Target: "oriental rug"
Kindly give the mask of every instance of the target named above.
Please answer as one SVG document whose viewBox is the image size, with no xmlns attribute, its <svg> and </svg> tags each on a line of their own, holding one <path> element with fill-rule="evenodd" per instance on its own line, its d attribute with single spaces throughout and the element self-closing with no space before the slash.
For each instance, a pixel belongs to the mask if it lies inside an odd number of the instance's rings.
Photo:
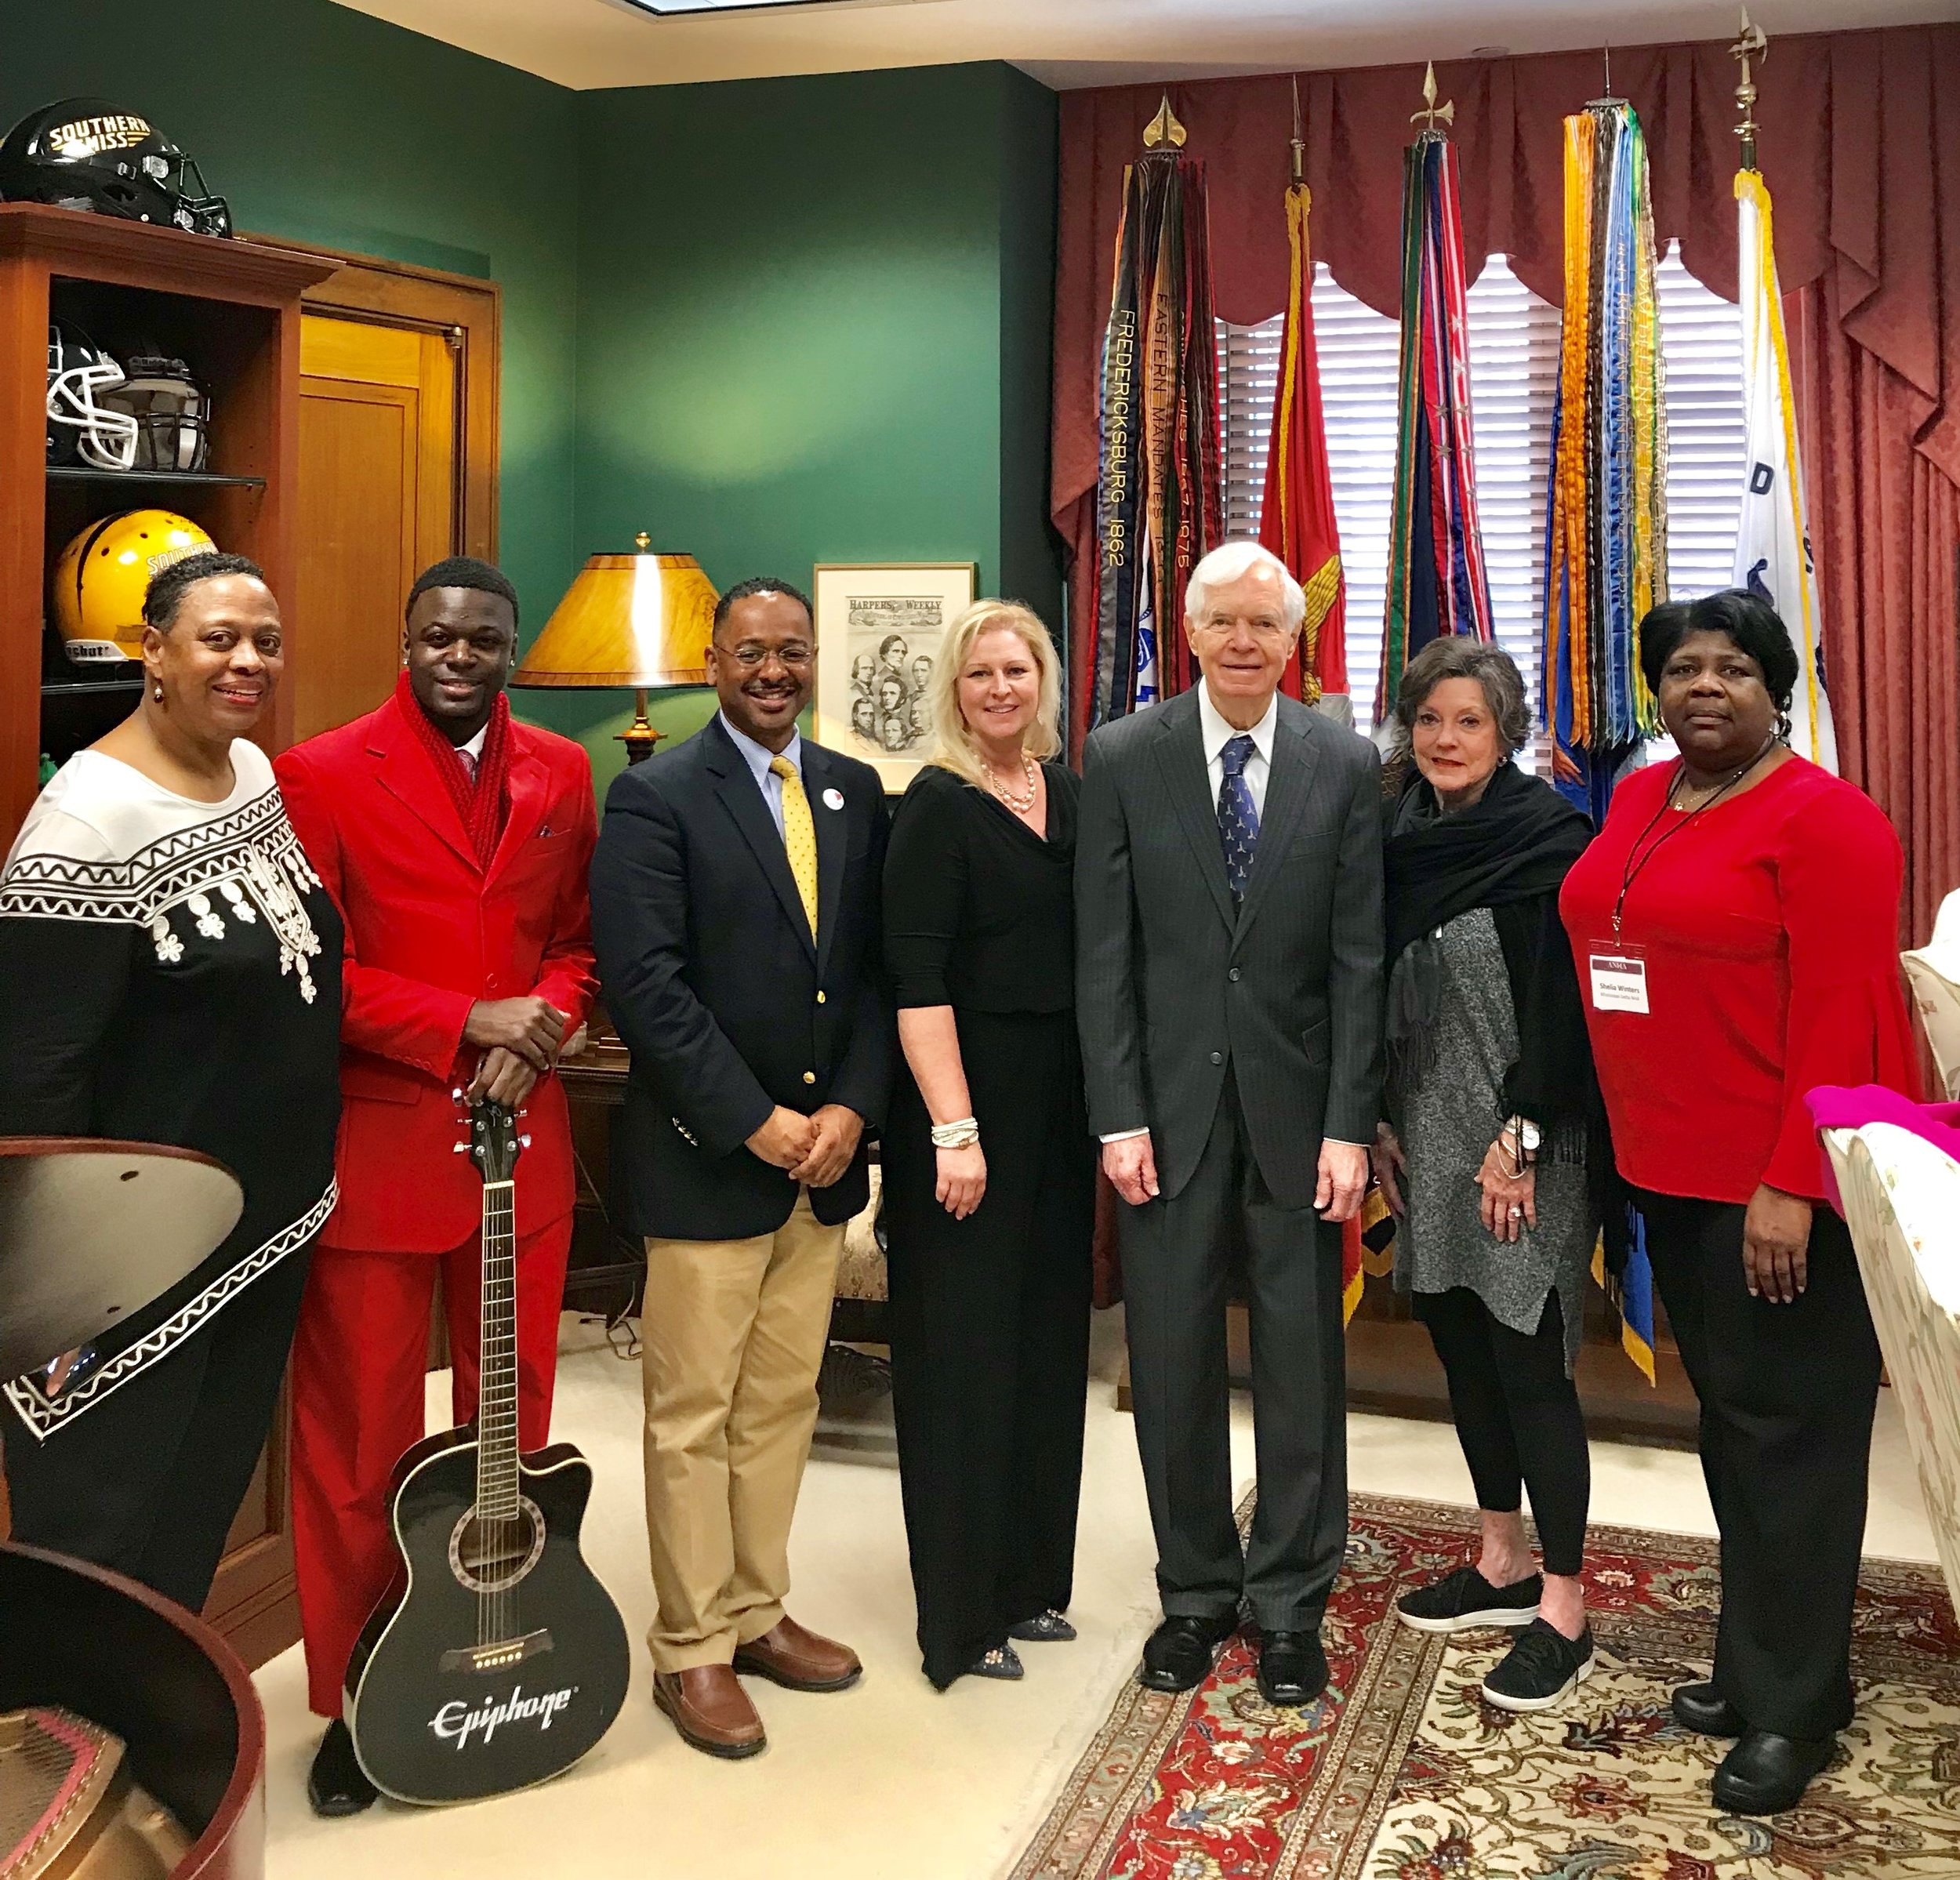
<svg viewBox="0 0 1960 1880">
<path fill-rule="evenodd" d="M 1254 1642 L 1236 1636 L 1198 1691 L 1173 1698 L 1127 1686 L 1013 1873 L 1013 1880 L 1951 1880 L 1960 1875 L 1960 1631 L 1936 1568 L 1867 1561 L 1854 1622 L 1858 1713 L 1835 1762 L 1795 1812 L 1766 1821 L 1719 1814 L 1708 1781 L 1726 1745 L 1681 1730 L 1668 1708 L 1672 1686 L 1707 1675 L 1719 1593 L 1715 1543 L 1692 1537 L 1595 1526 L 1588 1534 L 1588 1594 L 1599 1656 L 1594 1675 L 1558 1711 L 1512 1716 L 1484 1703 L 1479 1687 L 1512 1635 L 1475 1631 L 1453 1639 L 1417 1634 L 1395 1621 L 1397 1594 L 1475 1558 L 1474 1515 L 1433 1504 L 1355 1495 L 1347 1559 L 1323 1627 L 1333 1685 L 1319 1703 L 1297 1712 L 1268 1707 L 1256 1688 Z"/>
</svg>

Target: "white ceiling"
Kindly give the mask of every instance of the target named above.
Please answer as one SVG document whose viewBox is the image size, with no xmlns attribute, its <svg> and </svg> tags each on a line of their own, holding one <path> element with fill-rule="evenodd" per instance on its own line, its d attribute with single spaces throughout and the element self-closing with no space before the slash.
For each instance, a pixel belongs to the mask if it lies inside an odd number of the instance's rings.
<svg viewBox="0 0 1960 1880">
<path fill-rule="evenodd" d="M 1738 13 L 1729 0 L 830 0 L 832 3 L 685 17 L 655 17 L 620 0 L 339 0 L 340 3 L 579 89 L 993 60 L 1011 61 L 1054 89 L 1269 71 L 1303 70 L 1461 56 L 1486 46 L 1523 53 L 1592 46 L 1605 34 L 1624 44 L 1733 37 Z M 1773 38 L 1779 33 L 1943 20 L 1960 16 L 1960 0 L 1757 0 L 1754 15 Z"/>
</svg>

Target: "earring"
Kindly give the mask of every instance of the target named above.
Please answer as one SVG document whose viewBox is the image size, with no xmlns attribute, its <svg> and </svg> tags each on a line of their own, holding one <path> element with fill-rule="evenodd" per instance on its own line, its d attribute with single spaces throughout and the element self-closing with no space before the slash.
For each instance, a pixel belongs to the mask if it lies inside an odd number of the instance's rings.
<svg viewBox="0 0 1960 1880">
<path fill-rule="evenodd" d="M 164 700 L 164 692 L 160 683 L 153 684 L 152 696 L 154 701 L 161 705 Z"/>
</svg>

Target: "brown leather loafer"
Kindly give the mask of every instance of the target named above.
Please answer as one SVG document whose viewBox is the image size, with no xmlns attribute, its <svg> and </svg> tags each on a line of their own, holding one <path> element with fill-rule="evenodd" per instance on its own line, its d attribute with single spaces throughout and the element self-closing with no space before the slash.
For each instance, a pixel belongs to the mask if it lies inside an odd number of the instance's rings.
<svg viewBox="0 0 1960 1880">
<path fill-rule="evenodd" d="M 811 1632 L 786 1615 L 769 1632 L 737 1648 L 734 1656 L 734 1668 L 737 1672 L 761 1676 L 788 1689 L 808 1692 L 837 1692 L 855 1684 L 862 1675 L 862 1662 L 849 1647 Z"/>
<path fill-rule="evenodd" d="M 669 1717 L 684 1740 L 702 1752 L 722 1758 L 735 1759 L 756 1755 L 768 1746 L 761 1718 L 729 1666 L 713 1664 L 674 1673 L 656 1672 L 654 1682 L 654 1701 Z"/>
</svg>

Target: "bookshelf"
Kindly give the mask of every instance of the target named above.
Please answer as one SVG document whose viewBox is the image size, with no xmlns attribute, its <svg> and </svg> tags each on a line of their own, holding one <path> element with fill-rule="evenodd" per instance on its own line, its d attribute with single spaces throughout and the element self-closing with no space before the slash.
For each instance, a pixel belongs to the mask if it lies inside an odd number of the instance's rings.
<svg viewBox="0 0 1960 1880">
<path fill-rule="evenodd" d="M 221 547 L 257 561 L 285 607 L 289 659 L 303 648 L 307 624 L 292 613 L 296 553 L 300 295 L 337 270 L 332 258 L 37 205 L 0 203 L 0 846 L 9 843 L 38 791 L 43 753 L 57 764 L 107 730 L 136 704 L 139 674 L 72 666 L 44 630 L 48 573 L 68 540 L 91 522 L 128 508 L 164 506 L 197 521 Z M 118 472 L 47 465 L 45 404 L 47 329 L 55 316 L 71 319 L 118 357 L 132 336 L 183 358 L 210 395 L 211 466 L 204 473 Z M 271 750 L 290 739 L 291 693 L 281 691 L 259 735 Z"/>
</svg>

